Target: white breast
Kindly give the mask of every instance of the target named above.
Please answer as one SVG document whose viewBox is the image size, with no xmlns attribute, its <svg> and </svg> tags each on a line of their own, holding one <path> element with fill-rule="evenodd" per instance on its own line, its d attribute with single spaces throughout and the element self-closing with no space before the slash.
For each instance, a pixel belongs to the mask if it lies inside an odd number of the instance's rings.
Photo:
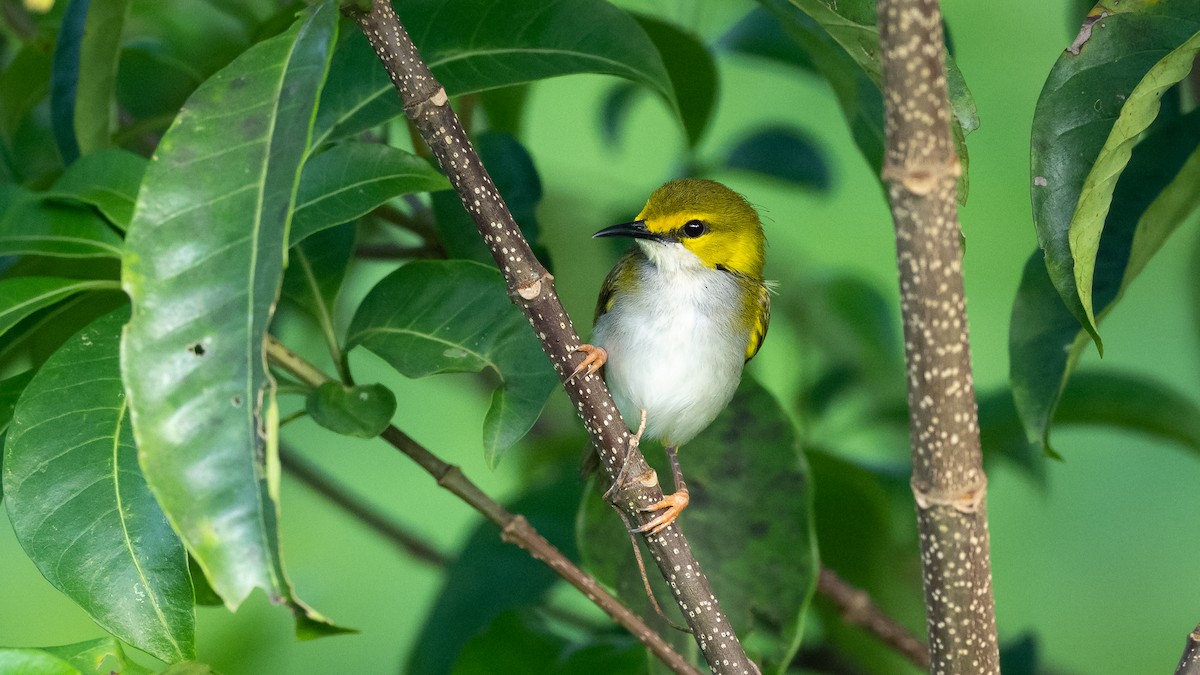
<svg viewBox="0 0 1200 675">
<path fill-rule="evenodd" d="M 738 282 L 728 273 L 706 267 L 681 245 L 638 241 L 650 258 L 636 261 L 642 267 L 643 281 L 636 290 L 618 295 L 611 309 L 597 320 L 593 341 L 608 352 L 605 377 L 624 419 L 634 427 L 643 408 L 647 413 L 646 437 L 661 439 L 664 444 L 677 446 L 689 441 L 709 424 L 729 402 L 740 380 L 749 334 L 737 324 L 742 307 Z"/>
</svg>

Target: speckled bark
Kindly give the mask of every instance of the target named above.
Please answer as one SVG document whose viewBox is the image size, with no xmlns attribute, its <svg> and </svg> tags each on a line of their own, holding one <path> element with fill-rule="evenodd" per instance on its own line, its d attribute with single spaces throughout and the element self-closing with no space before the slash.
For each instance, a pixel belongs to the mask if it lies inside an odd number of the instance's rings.
<svg viewBox="0 0 1200 675">
<path fill-rule="evenodd" d="M 640 476 L 650 469 L 636 447 L 625 461 L 630 435 L 602 379 L 594 376 L 567 377 L 584 356 L 574 350 L 581 342 L 553 287 L 552 278 L 535 258 L 451 108 L 445 92 L 420 57 L 388 1 L 374 0 L 370 13 L 347 8 L 346 13 L 356 21 L 379 56 L 401 96 L 407 114 L 447 174 L 505 276 L 510 296 L 526 315 L 583 420 L 610 481 L 615 480 L 622 464 L 627 464 L 626 476 Z M 648 548 L 673 593 L 709 665 L 713 672 L 750 675 L 758 669 L 749 661 L 681 532 L 674 524 L 657 535 L 646 537 Z M 637 523 L 647 522 L 651 516 L 637 510 L 641 506 L 652 504 L 662 498 L 661 486 L 655 483 L 633 487 L 617 495 L 619 506 Z"/>
<path fill-rule="evenodd" d="M 1200 626 L 1191 632 L 1187 638 L 1184 651 L 1174 675 L 1200 675 Z"/>
<path fill-rule="evenodd" d="M 986 515 L 986 479 L 982 469 L 976 405 L 971 369 L 961 263 L 962 256 L 955 198 L 960 166 L 952 144 L 940 10 L 936 0 L 879 0 L 878 11 L 883 65 L 886 124 L 886 156 L 883 170 L 895 225 L 907 369 L 913 468 L 912 487 L 917 507 L 932 674 L 999 673 Z"/>
</svg>

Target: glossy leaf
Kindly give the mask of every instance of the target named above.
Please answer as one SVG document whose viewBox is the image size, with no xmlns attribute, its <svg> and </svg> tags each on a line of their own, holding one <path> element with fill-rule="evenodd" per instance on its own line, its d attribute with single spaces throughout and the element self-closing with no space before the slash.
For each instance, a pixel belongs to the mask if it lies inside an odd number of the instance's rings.
<svg viewBox="0 0 1200 675">
<path fill-rule="evenodd" d="M 347 386 L 335 381 L 329 381 L 312 391 L 307 398 L 306 409 L 315 422 L 336 433 L 363 438 L 372 438 L 379 435 L 389 424 L 396 410 L 397 402 L 391 391 L 381 384 Z"/>
<path fill-rule="evenodd" d="M 23 188 L 12 185 L 0 185 L 0 256 L 26 254 L 60 257 L 120 257 L 122 242 L 118 234 L 98 215 L 89 209 L 50 202 Z"/>
<path fill-rule="evenodd" d="M 111 224 L 124 231 L 132 218 L 138 192 L 147 164 L 147 160 L 130 152 L 120 149 L 111 149 L 84 156 L 70 166 L 44 196 L 53 198 L 76 201 L 96 207 Z"/>
<path fill-rule="evenodd" d="M 81 671 L 65 660 L 41 650 L 29 648 L 0 648 L 0 672 L 11 673 L 22 675 L 81 675 Z"/>
<path fill-rule="evenodd" d="M 4 445 L 7 441 L 7 433 L 15 408 L 16 402 L 36 371 L 32 369 L 0 381 L 0 473 L 4 464 L 2 462 Z M 4 497 L 3 492 L 2 480 L 0 480 L 0 498 Z"/>
<path fill-rule="evenodd" d="M 487 521 L 478 525 L 466 540 L 461 551 L 446 568 L 442 590 L 422 624 L 423 628 L 416 642 L 421 647 L 413 651 L 403 671 L 411 675 L 434 675 L 449 672 L 472 637 L 485 630 L 497 617 L 510 610 L 538 603 L 560 578 L 548 567 L 533 559 L 525 552 L 503 541 L 496 526 Z M 536 530 L 570 559 L 578 559 L 574 538 L 574 527 L 579 485 L 574 475 L 532 488 L 506 506 L 513 512 L 525 516 Z M 493 584 L 488 579 L 505 578 L 504 584 Z"/>
<path fill-rule="evenodd" d="M 81 153 L 85 155 L 109 147 L 112 130 L 116 127 L 114 122 L 116 80 L 125 20 L 131 0 L 100 0 L 86 3 L 88 9 L 80 48 L 79 77 L 75 100 L 74 117 L 75 132 Z"/>
<path fill-rule="evenodd" d="M 536 209 L 543 196 L 541 180 L 529 152 L 516 138 L 502 132 L 485 132 L 475 138 L 475 146 L 483 164 L 489 168 L 496 186 L 522 232 L 543 264 L 547 264 L 548 257 L 540 243 L 540 228 L 536 213 Z M 431 202 L 436 218 L 436 226 L 447 257 L 473 260 L 490 265 L 494 264 L 492 256 L 456 192 L 447 191 L 431 194 Z"/>
<path fill-rule="evenodd" d="M 392 199 L 403 194 L 449 189 L 449 181 L 434 167 L 424 160 L 405 151 L 379 144 L 348 142 L 337 145 L 311 158 L 305 163 L 297 197 L 290 239 L 292 245 L 315 232 L 354 220 Z"/>
<path fill-rule="evenodd" d="M 5 447 L 3 482 L 9 517 L 19 542 L 48 581 L 78 604 L 108 632 L 169 663 L 195 654 L 191 587 L 184 548 L 163 515 L 140 472 L 118 360 L 120 331 L 129 313 L 124 308 L 97 321 L 62 346 L 35 375 L 18 401 Z"/>
<path fill-rule="evenodd" d="M 720 590 L 721 605 L 756 660 L 769 672 L 786 666 L 799 646 L 804 612 L 815 588 L 818 565 L 808 467 L 799 449 L 788 417 L 766 390 L 745 376 L 732 402 L 715 422 L 678 453 L 692 501 L 678 521 L 713 587 Z M 578 538 L 588 569 L 602 581 L 616 588 L 622 600 L 646 618 L 654 610 L 639 611 L 647 603 L 627 535 L 594 488 L 585 499 Z M 653 459 L 662 454 L 647 446 L 642 450 Z M 669 484 L 670 472 L 660 469 L 657 474 Z M 787 574 L 763 574 L 768 569 L 787 570 Z"/>
<path fill-rule="evenodd" d="M 78 83 L 80 74 L 80 63 L 86 18 L 91 0 L 66 0 L 66 6 L 55 43 L 51 84 L 51 124 L 60 154 L 65 164 L 69 164 L 79 157 L 80 151 L 74 124 Z"/>
<path fill-rule="evenodd" d="M 430 69 L 451 96 L 524 83 L 567 74 L 592 73 L 615 75 L 648 86 L 676 108 L 671 80 L 653 43 L 630 15 L 602 0 L 554 0 L 532 3 L 496 3 L 491 0 L 413 0 L 402 5 L 402 21 Z M 403 112 L 393 86 L 363 37 L 351 36 L 339 47 L 338 62 L 340 77 L 334 80 L 323 97 L 314 145 L 375 127 Z"/>
<path fill-rule="evenodd" d="M 81 292 L 100 289 L 120 289 L 119 281 L 111 280 L 84 280 L 50 277 L 16 277 L 0 280 L 0 336 L 6 332 L 23 319 L 43 308 L 52 305 Z"/>
<path fill-rule="evenodd" d="M 784 181 L 799 186 L 814 188 L 820 191 L 827 191 L 831 186 L 830 170 L 817 143 L 801 131 L 788 127 L 776 126 L 758 130 L 744 137 L 731 148 L 724 162 L 726 167 L 743 170 Z"/>
<path fill-rule="evenodd" d="M 1095 260 L 1115 187 L 1130 159 L 1132 149 L 1160 112 L 1159 100 L 1165 90 L 1186 76 L 1200 47 L 1200 15 L 1190 0 L 1175 0 L 1101 19 L 1093 25 L 1090 38 L 1077 49 L 1065 51 L 1050 73 L 1040 95 L 1033 122 L 1031 162 L 1034 221 L 1050 276 L 1065 304 L 1102 349 L 1096 325 L 1093 288 Z"/>
<path fill-rule="evenodd" d="M 110 637 L 97 639 L 68 645 L 44 648 L 44 651 L 68 662 L 85 674 L 108 675 L 118 672 L 122 675 L 149 675 L 150 671 L 127 657 L 121 643 Z"/>
<path fill-rule="evenodd" d="M 350 326 L 346 349 L 361 345 L 383 358 L 403 375 L 414 378 L 438 373 L 492 371 L 500 378 L 484 422 L 483 446 L 488 463 L 495 467 L 504 451 L 523 437 L 536 420 L 557 379 L 520 311 L 508 299 L 501 273 L 494 268 L 470 261 L 417 261 L 404 266 L 381 280 L 363 300 Z"/>
<path fill-rule="evenodd" d="M 1116 188 L 1096 258 L 1093 293 L 1099 319 L 1114 308 L 1126 289 L 1170 235 L 1200 206 L 1200 193 L 1194 187 L 1200 183 L 1200 110 L 1171 119 L 1158 120 L 1135 150 Z M 1064 386 L 1090 337 L 1076 316 L 1067 310 L 1041 255 L 1035 252 L 1025 268 L 1012 313 L 1009 341 L 1010 375 L 1016 404 L 1030 440 L 1047 448 L 1050 422 Z"/>
<path fill-rule="evenodd" d="M 289 222 L 317 101 L 326 74 L 338 20 L 336 4 L 328 1 L 310 7 L 289 31 L 252 47 L 200 87 L 162 140 L 145 176 L 127 239 L 123 281 L 133 303 L 133 316 L 122 339 L 122 373 L 128 389 L 142 468 L 159 503 L 227 607 L 236 609 L 252 590 L 261 587 L 274 602 L 288 604 L 296 616 L 301 638 L 333 627 L 294 597 L 284 571 L 276 530 L 278 482 L 277 411 L 263 351 L 264 336 L 281 283 Z"/>
</svg>

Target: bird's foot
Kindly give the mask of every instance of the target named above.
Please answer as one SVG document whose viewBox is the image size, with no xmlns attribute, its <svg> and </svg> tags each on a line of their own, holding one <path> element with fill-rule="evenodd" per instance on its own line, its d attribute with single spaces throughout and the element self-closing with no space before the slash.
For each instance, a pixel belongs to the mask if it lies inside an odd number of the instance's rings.
<svg viewBox="0 0 1200 675">
<path fill-rule="evenodd" d="M 586 355 L 582 362 L 578 365 L 565 382 L 569 382 L 585 371 L 590 375 L 594 374 L 604 365 L 607 360 L 607 352 L 603 348 L 589 344 L 583 344 L 572 351 L 577 352 L 581 352 Z"/>
<path fill-rule="evenodd" d="M 688 491 L 686 487 L 682 487 L 676 492 L 666 496 L 661 500 L 639 510 L 643 512 L 655 512 L 662 511 L 656 517 L 637 528 L 632 529 L 631 533 L 655 535 L 659 533 L 673 523 L 687 506 L 690 500 Z"/>
</svg>

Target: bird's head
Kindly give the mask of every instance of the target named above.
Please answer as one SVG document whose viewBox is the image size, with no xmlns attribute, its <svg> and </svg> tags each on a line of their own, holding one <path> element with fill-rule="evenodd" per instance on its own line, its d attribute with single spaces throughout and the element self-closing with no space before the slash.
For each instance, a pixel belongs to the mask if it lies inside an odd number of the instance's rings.
<svg viewBox="0 0 1200 675">
<path fill-rule="evenodd" d="M 757 212 L 741 195 L 715 181 L 704 179 L 679 179 L 668 182 L 653 192 L 644 208 L 634 221 L 612 226 L 595 233 L 594 237 L 623 236 L 637 238 L 652 260 L 661 257 L 655 252 L 656 247 L 681 248 L 695 256 L 701 264 L 713 269 L 724 269 L 757 278 L 762 278 L 765 239 Z"/>
</svg>

